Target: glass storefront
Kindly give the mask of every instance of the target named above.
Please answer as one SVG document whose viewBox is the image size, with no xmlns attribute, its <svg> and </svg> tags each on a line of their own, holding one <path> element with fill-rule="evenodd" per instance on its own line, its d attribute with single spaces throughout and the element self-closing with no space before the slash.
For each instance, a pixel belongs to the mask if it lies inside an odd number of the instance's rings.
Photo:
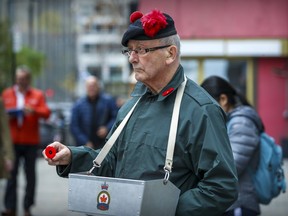
<svg viewBox="0 0 288 216">
<path fill-rule="evenodd" d="M 194 81 L 199 84 L 206 78 L 212 75 L 216 75 L 222 77 L 227 80 L 239 91 L 244 95 L 246 95 L 248 99 L 253 100 L 253 89 L 249 87 L 249 83 L 253 83 L 253 76 L 249 76 L 249 73 L 253 73 L 249 67 L 249 62 L 252 60 L 242 59 L 236 59 L 214 58 L 192 59 L 184 59 L 180 60 L 187 76 Z"/>
</svg>

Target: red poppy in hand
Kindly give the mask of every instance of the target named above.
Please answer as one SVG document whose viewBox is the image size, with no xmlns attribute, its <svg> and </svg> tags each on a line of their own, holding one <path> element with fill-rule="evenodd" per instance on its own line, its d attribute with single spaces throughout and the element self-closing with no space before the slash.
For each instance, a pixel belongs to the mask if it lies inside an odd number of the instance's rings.
<svg viewBox="0 0 288 216">
<path fill-rule="evenodd" d="M 158 10 L 153 10 L 153 11 L 149 13 L 141 18 L 142 25 L 146 35 L 150 37 L 154 37 L 158 32 L 160 30 L 166 28 L 167 24 L 166 18 L 163 13 L 162 13 Z"/>
<path fill-rule="evenodd" d="M 50 146 L 46 147 L 45 151 L 45 155 L 49 158 L 51 159 L 54 158 L 55 154 L 56 156 L 56 149 L 54 147 Z"/>
</svg>

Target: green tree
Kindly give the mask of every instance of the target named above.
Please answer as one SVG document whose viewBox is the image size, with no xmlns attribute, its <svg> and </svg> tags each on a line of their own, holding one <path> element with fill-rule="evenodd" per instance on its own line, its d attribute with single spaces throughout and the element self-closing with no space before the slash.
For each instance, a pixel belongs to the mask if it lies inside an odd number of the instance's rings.
<svg viewBox="0 0 288 216">
<path fill-rule="evenodd" d="M 40 75 L 44 66 L 45 62 L 45 57 L 43 53 L 37 51 L 25 46 L 23 46 L 21 50 L 16 54 L 16 61 L 17 65 L 27 65 L 31 70 L 34 78 Z"/>
<path fill-rule="evenodd" d="M 12 40 L 9 28 L 9 25 L 7 20 L 0 20 L 0 90 L 2 93 L 2 89 L 13 83 L 13 70 L 15 62 L 15 59 L 13 53 L 13 49 Z"/>
<path fill-rule="evenodd" d="M 21 50 L 17 53 L 13 53 L 13 43 L 11 35 L 9 28 L 9 25 L 7 21 L 0 21 L 0 93 L 6 87 L 11 85 L 14 81 L 15 67 L 19 65 L 26 65 L 31 69 L 34 78 L 41 74 L 43 68 L 45 63 L 45 57 L 43 53 L 37 51 L 30 48 L 24 45 Z"/>
</svg>

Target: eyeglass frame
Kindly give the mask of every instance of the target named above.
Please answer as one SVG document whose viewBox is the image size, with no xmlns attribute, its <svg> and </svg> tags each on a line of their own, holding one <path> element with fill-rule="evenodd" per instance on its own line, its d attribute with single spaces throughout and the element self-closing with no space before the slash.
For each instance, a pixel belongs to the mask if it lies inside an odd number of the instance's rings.
<svg viewBox="0 0 288 216">
<path fill-rule="evenodd" d="M 141 48 L 141 47 L 134 49 L 128 49 L 122 50 L 122 54 L 128 57 L 130 57 L 133 51 L 138 55 L 143 55 L 149 52 L 155 51 L 161 49 L 166 48 L 172 45 L 162 45 L 164 46 L 159 46 L 148 48 Z M 143 53 L 139 53 L 142 52 L 143 49 Z"/>
</svg>

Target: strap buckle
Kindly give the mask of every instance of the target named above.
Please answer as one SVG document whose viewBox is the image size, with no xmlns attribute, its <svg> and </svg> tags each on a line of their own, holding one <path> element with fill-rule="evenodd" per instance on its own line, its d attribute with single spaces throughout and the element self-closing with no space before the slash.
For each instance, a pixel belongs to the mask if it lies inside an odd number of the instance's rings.
<svg viewBox="0 0 288 216">
<path fill-rule="evenodd" d="M 163 178 L 163 184 L 166 185 L 168 183 L 170 176 L 171 171 L 170 171 L 165 167 L 163 168 L 165 172 L 164 180 Z"/>
</svg>

